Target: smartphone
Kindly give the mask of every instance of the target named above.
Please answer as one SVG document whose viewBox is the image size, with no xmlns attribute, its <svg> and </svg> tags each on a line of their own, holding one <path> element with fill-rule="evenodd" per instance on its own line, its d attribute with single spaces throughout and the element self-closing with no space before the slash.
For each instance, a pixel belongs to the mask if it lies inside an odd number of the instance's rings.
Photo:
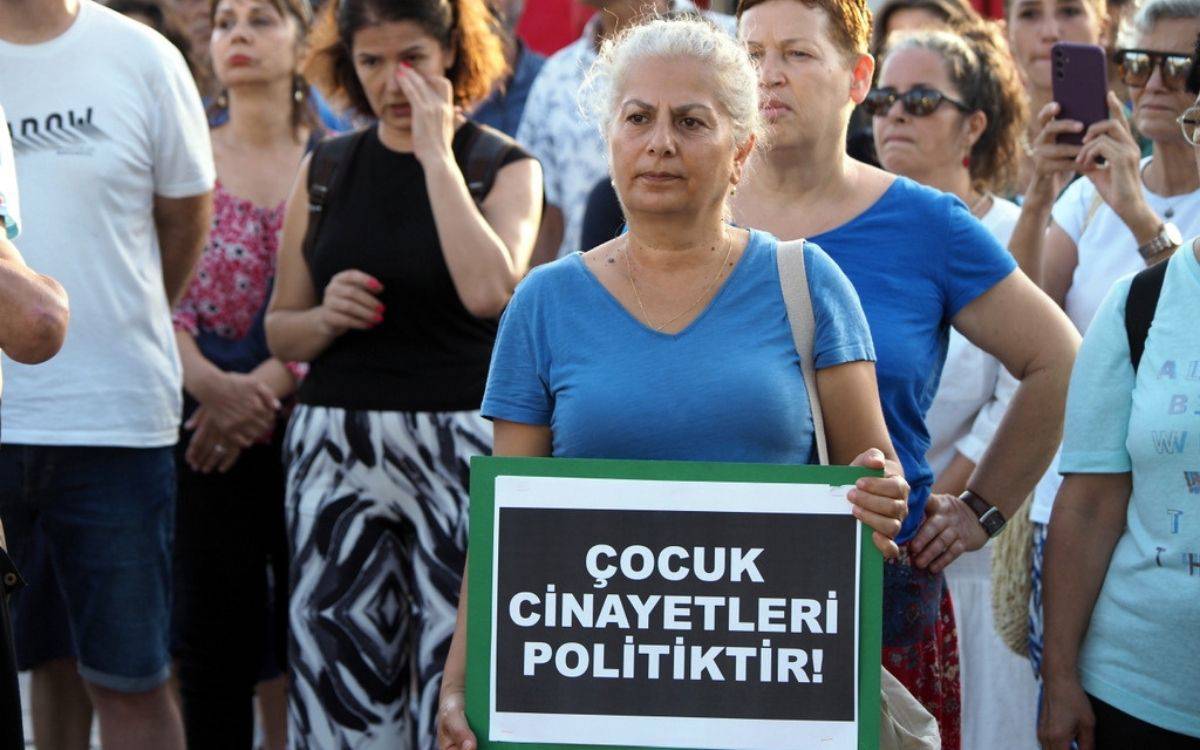
<svg viewBox="0 0 1200 750">
<path fill-rule="evenodd" d="M 1060 107 L 1058 118 L 1083 122 L 1084 130 L 1078 133 L 1062 134 L 1058 135 L 1058 142 L 1080 145 L 1088 127 L 1109 117 L 1107 101 L 1107 58 L 1105 50 L 1101 46 L 1064 42 L 1059 42 L 1052 45 L 1051 56 L 1053 97 Z"/>
</svg>

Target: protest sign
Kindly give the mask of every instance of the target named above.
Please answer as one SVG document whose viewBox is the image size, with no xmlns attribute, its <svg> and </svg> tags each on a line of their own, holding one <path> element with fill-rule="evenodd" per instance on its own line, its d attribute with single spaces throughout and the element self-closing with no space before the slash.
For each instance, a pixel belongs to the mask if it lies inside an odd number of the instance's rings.
<svg viewBox="0 0 1200 750">
<path fill-rule="evenodd" d="M 845 491 L 865 471 L 856 468 L 692 463 L 476 458 L 472 463 L 468 630 L 468 717 L 483 748 L 574 746 L 688 748 L 876 748 L 879 716 L 881 557 L 850 511 Z"/>
</svg>

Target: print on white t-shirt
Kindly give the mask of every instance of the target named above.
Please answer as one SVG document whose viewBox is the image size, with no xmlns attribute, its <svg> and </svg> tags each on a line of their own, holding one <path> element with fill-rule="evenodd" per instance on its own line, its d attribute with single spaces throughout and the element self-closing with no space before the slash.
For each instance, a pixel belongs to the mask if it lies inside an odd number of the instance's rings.
<svg viewBox="0 0 1200 750">
<path fill-rule="evenodd" d="M 5 359 L 4 441 L 15 444 L 156 447 L 176 443 L 181 403 L 181 369 L 163 283 L 162 260 L 153 215 L 154 197 L 181 198 L 211 191 L 215 176 L 206 120 L 196 87 L 179 52 L 157 33 L 90 0 L 83 0 L 73 25 L 56 39 L 32 46 L 0 42 L 0 101 L 9 119 L 23 203 L 21 251 L 30 265 L 60 281 L 69 295 L 72 313 L 65 344 L 56 358 L 33 369 Z"/>
</svg>

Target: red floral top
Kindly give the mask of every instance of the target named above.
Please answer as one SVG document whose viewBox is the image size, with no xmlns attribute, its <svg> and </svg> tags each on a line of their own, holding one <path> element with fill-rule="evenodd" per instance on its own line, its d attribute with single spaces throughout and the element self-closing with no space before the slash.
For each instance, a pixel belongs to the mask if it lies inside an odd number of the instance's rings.
<svg viewBox="0 0 1200 750">
<path fill-rule="evenodd" d="M 227 192 L 218 180 L 214 188 L 212 229 L 194 276 L 173 315 L 174 326 L 195 336 L 201 329 L 229 339 L 239 339 L 245 336 L 265 303 L 269 285 L 274 276 L 284 213 L 284 203 L 272 208 L 261 207 Z"/>
<path fill-rule="evenodd" d="M 174 327 L 196 336 L 201 330 L 237 341 L 246 336 L 266 302 L 269 285 L 274 277 L 285 209 L 285 202 L 273 207 L 262 207 L 227 192 L 218 179 L 214 187 L 212 227 L 209 238 L 186 292 L 173 313 Z M 302 363 L 285 363 L 296 379 L 302 379 L 308 367 Z"/>
</svg>

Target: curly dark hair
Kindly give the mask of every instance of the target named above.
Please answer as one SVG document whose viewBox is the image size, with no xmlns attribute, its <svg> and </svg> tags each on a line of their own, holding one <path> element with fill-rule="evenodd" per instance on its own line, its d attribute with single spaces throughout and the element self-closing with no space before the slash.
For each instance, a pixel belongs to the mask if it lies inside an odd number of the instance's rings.
<svg viewBox="0 0 1200 750">
<path fill-rule="evenodd" d="M 1021 138 L 1029 117 L 1028 100 L 1016 66 L 1005 40 L 996 24 L 987 20 L 954 31 L 921 31 L 902 34 L 890 39 L 882 58 L 900 49 L 917 48 L 932 52 L 942 58 L 951 82 L 958 91 L 961 99 L 971 110 L 983 112 L 987 119 L 985 130 L 973 146 L 970 155 L 970 177 L 975 188 L 1002 194 L 1010 193 L 1015 186 L 1019 163 Z"/>
<path fill-rule="evenodd" d="M 455 104 L 467 106 L 483 99 L 508 70 L 502 41 L 494 18 L 484 0 L 341 0 L 328 3 L 314 29 L 309 56 L 303 68 L 306 75 L 329 99 L 369 117 L 374 115 L 354 68 L 352 53 L 354 36 L 362 28 L 383 23 L 409 21 L 418 25 L 433 38 L 454 51 L 454 63 L 446 74 L 452 85 Z"/>
</svg>

